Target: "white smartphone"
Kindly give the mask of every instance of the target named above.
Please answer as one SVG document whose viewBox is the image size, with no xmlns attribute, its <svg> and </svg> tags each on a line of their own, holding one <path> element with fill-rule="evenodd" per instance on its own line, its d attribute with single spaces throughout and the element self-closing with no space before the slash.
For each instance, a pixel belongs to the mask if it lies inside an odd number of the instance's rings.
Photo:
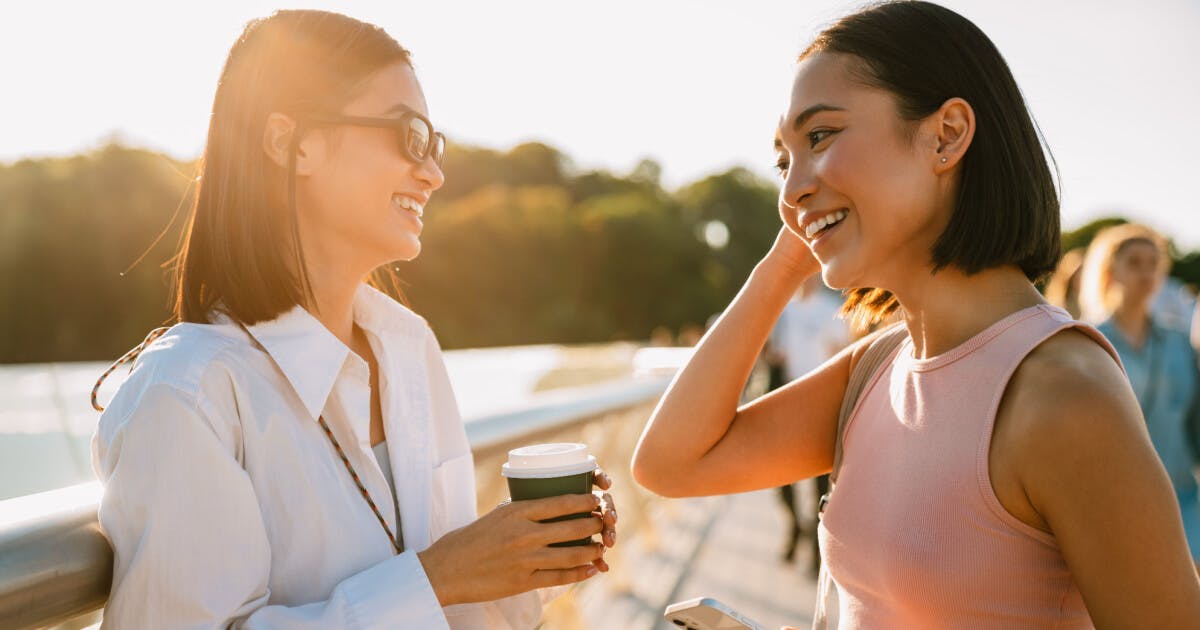
<svg viewBox="0 0 1200 630">
<path fill-rule="evenodd" d="M 672 604 L 665 609 L 664 617 L 676 626 L 689 630 L 766 630 L 766 628 L 730 607 L 713 598 L 701 597 Z"/>
</svg>

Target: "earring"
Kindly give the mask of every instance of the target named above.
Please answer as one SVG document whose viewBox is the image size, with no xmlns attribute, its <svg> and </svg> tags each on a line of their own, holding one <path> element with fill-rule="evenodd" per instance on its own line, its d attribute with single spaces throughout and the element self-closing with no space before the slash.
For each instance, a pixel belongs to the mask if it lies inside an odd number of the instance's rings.
<svg viewBox="0 0 1200 630">
<path fill-rule="evenodd" d="M 940 158 L 940 162 L 943 163 L 943 164 L 947 162 L 947 158 L 943 156 L 943 157 Z"/>
</svg>

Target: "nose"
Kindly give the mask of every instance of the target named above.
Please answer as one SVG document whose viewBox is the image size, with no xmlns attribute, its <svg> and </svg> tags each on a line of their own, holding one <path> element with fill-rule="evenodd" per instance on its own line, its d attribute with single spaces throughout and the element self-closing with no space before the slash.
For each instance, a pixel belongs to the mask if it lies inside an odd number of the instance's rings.
<svg viewBox="0 0 1200 630">
<path fill-rule="evenodd" d="M 414 172 L 414 176 L 422 183 L 423 187 L 430 192 L 438 190 L 445 182 L 445 176 L 441 167 L 434 161 L 432 157 L 428 157 L 415 167 Z"/>
<path fill-rule="evenodd" d="M 788 170 L 780 191 L 780 201 L 785 204 L 794 208 L 799 208 L 811 196 L 816 193 L 818 186 L 817 179 L 813 171 L 797 161 Z"/>
</svg>

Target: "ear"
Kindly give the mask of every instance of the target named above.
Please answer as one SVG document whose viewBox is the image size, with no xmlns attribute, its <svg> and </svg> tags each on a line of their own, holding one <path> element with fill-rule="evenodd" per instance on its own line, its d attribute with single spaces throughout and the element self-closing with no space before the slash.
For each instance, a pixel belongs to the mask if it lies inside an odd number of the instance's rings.
<svg viewBox="0 0 1200 630">
<path fill-rule="evenodd" d="M 268 116 L 264 130 L 262 142 L 263 149 L 268 158 L 282 169 L 287 170 L 289 166 L 289 153 L 297 131 L 296 122 L 290 117 L 282 113 L 274 112 Z M 308 140 L 320 135 L 314 134 L 302 138 L 296 152 L 296 175 L 301 176 L 307 175 L 312 169 L 313 148 Z"/>
<path fill-rule="evenodd" d="M 936 173 L 940 175 L 953 169 L 960 161 L 972 142 L 976 123 L 973 109 L 968 102 L 961 98 L 955 97 L 946 101 L 933 116 L 936 127 L 934 131 L 937 143 L 934 167 Z"/>
</svg>

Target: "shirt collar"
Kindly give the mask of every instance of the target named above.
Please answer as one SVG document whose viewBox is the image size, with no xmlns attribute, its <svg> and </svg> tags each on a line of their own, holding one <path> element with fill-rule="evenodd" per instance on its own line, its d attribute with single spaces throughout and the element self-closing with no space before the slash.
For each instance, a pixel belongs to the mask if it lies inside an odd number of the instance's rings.
<svg viewBox="0 0 1200 630">
<path fill-rule="evenodd" d="M 245 327 L 250 334 L 272 358 L 300 398 L 309 414 L 315 419 L 322 414 L 326 402 L 351 351 L 315 317 L 301 306 L 297 305 L 274 319 Z M 423 319 L 387 295 L 363 283 L 356 292 L 353 307 L 355 322 L 363 329 L 373 334 L 382 341 L 393 335 L 414 336 L 422 333 L 426 326 Z M 219 315 L 219 320 L 229 316 Z"/>
<path fill-rule="evenodd" d="M 1132 351 L 1133 347 L 1124 333 L 1116 323 L 1115 318 L 1111 316 L 1096 326 L 1113 345 L 1119 345 Z M 1152 343 L 1157 343 L 1161 341 L 1166 329 L 1159 321 L 1158 315 L 1152 313 L 1148 315 L 1147 339 L 1141 350 L 1143 351 Z"/>
</svg>

